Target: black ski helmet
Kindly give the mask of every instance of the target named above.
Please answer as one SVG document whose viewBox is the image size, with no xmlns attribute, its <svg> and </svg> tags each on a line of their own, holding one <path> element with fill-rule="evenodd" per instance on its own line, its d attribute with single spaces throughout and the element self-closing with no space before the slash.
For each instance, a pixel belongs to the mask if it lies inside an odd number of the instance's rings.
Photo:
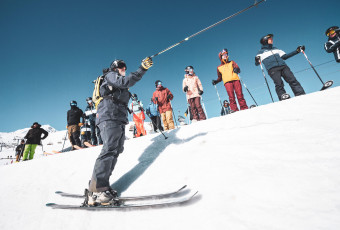
<svg viewBox="0 0 340 230">
<path fill-rule="evenodd" d="M 122 60 L 118 59 L 115 60 L 111 63 L 110 68 L 112 71 L 116 70 L 117 68 L 121 68 L 125 67 L 127 69 L 126 63 Z"/>
<path fill-rule="evenodd" d="M 92 97 L 88 97 L 87 99 L 86 97 L 86 101 L 87 103 L 92 102 Z"/>
<path fill-rule="evenodd" d="M 77 102 L 73 100 L 70 102 L 70 106 L 77 106 Z"/>
<path fill-rule="evenodd" d="M 273 38 L 274 35 L 272 34 L 268 34 L 266 35 L 260 39 L 260 43 L 263 45 L 267 45 L 268 44 L 268 40 L 269 38 Z"/>
<path fill-rule="evenodd" d="M 186 74 L 189 74 L 191 70 L 193 71 L 194 70 L 193 66 L 187 66 L 184 71 L 185 71 Z"/>
<path fill-rule="evenodd" d="M 137 94 L 132 94 L 132 99 L 134 100 L 138 100 L 138 98 Z"/>
<path fill-rule="evenodd" d="M 156 80 L 155 83 L 156 89 L 158 85 L 163 83 L 159 80 Z"/>
<path fill-rule="evenodd" d="M 328 28 L 325 33 L 325 34 L 328 38 L 330 34 L 330 31 L 339 29 L 339 27 L 337 26 L 333 26 L 329 28 Z"/>
</svg>

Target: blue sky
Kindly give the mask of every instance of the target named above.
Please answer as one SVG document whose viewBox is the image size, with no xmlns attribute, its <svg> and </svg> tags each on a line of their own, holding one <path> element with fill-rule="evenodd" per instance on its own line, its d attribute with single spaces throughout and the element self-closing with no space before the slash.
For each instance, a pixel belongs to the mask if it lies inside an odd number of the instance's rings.
<svg viewBox="0 0 340 230">
<path fill-rule="evenodd" d="M 252 4 L 252 0 L 233 1 L 229 0 L 199 1 L 185 1 L 181 0 L 165 1 L 140 1 L 136 0 L 124 1 L 92 1 L 88 0 L 64 1 L 36 0 L 32 1 L 16 0 L 0 0 L 0 75 L 1 79 L 0 94 L 3 103 L 2 112 L 0 116 L 2 123 L 0 132 L 9 132 L 28 127 L 36 121 L 42 124 L 49 124 L 58 130 L 66 130 L 66 115 L 71 100 L 76 100 L 80 108 L 84 110 L 86 106 L 85 98 L 92 96 L 93 86 L 92 81 L 116 58 L 126 60 L 128 72 L 135 71 L 144 57 L 153 55 L 210 25 Z M 260 48 L 259 38 L 269 33 L 274 33 L 274 45 L 288 53 L 294 50 L 299 45 L 305 45 L 307 54 L 324 81 L 334 80 L 334 87 L 339 86 L 340 65 L 334 61 L 333 55 L 325 52 L 323 46 L 327 39 L 324 33 L 327 28 L 334 25 L 340 26 L 339 15 L 340 0 L 320 1 L 268 0 L 259 6 L 233 18 L 154 58 L 154 65 L 140 81 L 130 91 L 137 94 L 146 106 L 155 90 L 154 81 L 159 80 L 174 93 L 173 105 L 176 117 L 186 111 L 186 98 L 181 89 L 185 66 L 193 66 L 204 87 L 203 97 L 209 118 L 219 116 L 220 106 L 215 89 L 211 84 L 211 80 L 216 78 L 216 68 L 219 64 L 218 53 L 223 48 L 228 48 L 231 59 L 237 62 L 241 69 L 241 76 L 259 105 L 272 103 L 260 69 L 254 65 L 254 57 Z M 299 54 L 293 57 L 286 62 L 302 85 L 307 93 L 318 91 L 322 86 L 303 55 Z M 223 100 L 228 97 L 221 82 L 217 87 Z M 275 101 L 277 101 L 274 84 L 266 73 Z M 244 87 L 244 94 L 248 105 L 255 104 Z M 287 92 L 293 95 L 288 85 L 285 83 Z"/>
</svg>

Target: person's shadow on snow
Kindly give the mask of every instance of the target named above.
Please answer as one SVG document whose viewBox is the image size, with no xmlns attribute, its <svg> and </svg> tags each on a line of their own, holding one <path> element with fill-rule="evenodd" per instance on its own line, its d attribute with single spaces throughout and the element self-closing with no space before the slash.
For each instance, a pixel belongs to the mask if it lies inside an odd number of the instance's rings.
<svg viewBox="0 0 340 230">
<path fill-rule="evenodd" d="M 159 135 L 152 139 L 153 142 L 147 147 L 139 158 L 139 163 L 129 171 L 126 173 L 110 186 L 115 190 L 119 191 L 119 195 L 126 190 L 143 174 L 159 156 L 167 147 L 168 145 L 173 144 L 182 144 L 190 141 L 197 137 L 202 136 L 208 133 L 200 133 L 188 138 L 183 139 L 176 137 L 176 133 L 180 130 L 177 129 L 167 133 L 169 139 L 164 139 L 163 135 Z"/>
</svg>

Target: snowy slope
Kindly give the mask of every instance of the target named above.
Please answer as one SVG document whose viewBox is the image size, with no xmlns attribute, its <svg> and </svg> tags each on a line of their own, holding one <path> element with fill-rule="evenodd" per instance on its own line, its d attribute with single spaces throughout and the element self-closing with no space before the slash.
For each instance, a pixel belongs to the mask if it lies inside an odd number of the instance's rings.
<svg viewBox="0 0 340 230">
<path fill-rule="evenodd" d="M 139 138 L 127 140 L 124 153 L 120 157 L 112 178 L 112 186 L 124 195 L 146 194 L 173 190 L 184 184 L 188 184 L 192 189 L 199 189 L 199 197 L 188 204 L 174 207 L 136 210 L 91 212 L 78 210 L 55 210 L 45 207 L 45 203 L 52 202 L 70 204 L 81 203 L 81 200 L 59 197 L 53 192 L 57 190 L 81 193 L 86 186 L 91 175 L 94 162 L 102 147 L 97 147 L 39 158 L 34 160 L 0 167 L 1 182 L 0 213 L 0 229 L 7 229 L 143 229 L 147 230 L 154 229 L 186 229 L 281 230 L 293 229 L 304 230 L 324 229 L 331 230 L 340 230 L 340 123 L 339 119 L 340 107 L 340 86 L 323 92 L 319 92 L 272 104 L 262 106 L 223 117 L 209 119 L 165 133 L 169 137 L 166 141 L 161 134 L 154 134 Z"/>
</svg>

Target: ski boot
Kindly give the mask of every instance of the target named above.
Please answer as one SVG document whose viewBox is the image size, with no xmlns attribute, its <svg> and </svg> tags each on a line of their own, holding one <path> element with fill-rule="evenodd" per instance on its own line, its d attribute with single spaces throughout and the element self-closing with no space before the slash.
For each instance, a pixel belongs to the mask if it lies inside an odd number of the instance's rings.
<svg viewBox="0 0 340 230">
<path fill-rule="evenodd" d="M 118 195 L 117 191 L 111 189 L 101 192 L 91 192 L 87 189 L 85 189 L 85 200 L 83 204 L 83 206 L 87 206 L 110 205 L 119 205 L 119 200 L 117 199 Z"/>
</svg>

